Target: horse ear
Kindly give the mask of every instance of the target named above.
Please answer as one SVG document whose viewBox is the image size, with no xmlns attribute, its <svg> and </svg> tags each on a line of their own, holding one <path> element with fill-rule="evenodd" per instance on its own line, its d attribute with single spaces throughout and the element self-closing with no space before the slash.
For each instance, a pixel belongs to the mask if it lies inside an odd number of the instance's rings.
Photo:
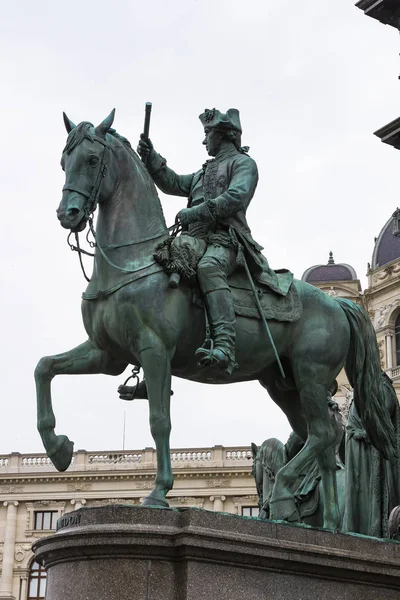
<svg viewBox="0 0 400 600">
<path fill-rule="evenodd" d="M 110 129 L 113 123 L 115 115 L 115 107 L 108 116 L 95 128 L 95 132 L 97 136 L 101 137 L 105 137 L 106 134 Z"/>
<path fill-rule="evenodd" d="M 66 129 L 68 134 L 72 131 L 71 130 L 75 128 L 76 126 L 68 117 L 64 111 L 63 113 L 63 118 Z"/>
<path fill-rule="evenodd" d="M 252 442 L 251 445 L 252 452 L 253 456 L 253 458 L 257 458 L 256 457 L 258 450 L 257 446 L 256 444 Z"/>
</svg>

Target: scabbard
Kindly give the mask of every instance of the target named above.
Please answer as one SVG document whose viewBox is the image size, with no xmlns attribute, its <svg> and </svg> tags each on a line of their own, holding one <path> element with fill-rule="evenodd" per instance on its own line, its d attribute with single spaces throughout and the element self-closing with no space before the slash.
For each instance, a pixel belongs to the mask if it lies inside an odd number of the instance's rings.
<svg viewBox="0 0 400 600">
<path fill-rule="evenodd" d="M 271 332 L 266 319 L 253 281 L 252 276 L 248 267 L 246 259 L 243 252 L 242 247 L 239 251 L 240 255 L 240 260 L 238 261 L 244 268 L 249 282 L 253 293 L 256 305 L 260 315 L 261 320 L 264 324 L 270 343 L 273 349 L 278 366 L 281 374 L 284 379 L 286 378 L 284 370 L 277 351 Z"/>
</svg>

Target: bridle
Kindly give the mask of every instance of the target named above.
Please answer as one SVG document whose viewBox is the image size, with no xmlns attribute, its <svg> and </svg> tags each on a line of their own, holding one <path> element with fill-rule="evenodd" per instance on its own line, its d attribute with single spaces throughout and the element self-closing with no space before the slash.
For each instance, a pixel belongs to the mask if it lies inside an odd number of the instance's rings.
<svg viewBox="0 0 400 600">
<path fill-rule="evenodd" d="M 100 166 L 97 172 L 94 184 L 90 193 L 76 186 L 69 184 L 64 184 L 62 191 L 71 191 L 76 192 L 88 198 L 88 200 L 84 210 L 86 220 L 88 220 L 95 211 L 97 207 L 101 187 L 102 179 L 105 177 L 108 167 L 107 161 L 109 153 L 111 150 L 110 145 L 105 141 L 107 140 L 94 135 L 93 139 L 102 145 L 104 148 L 101 161 Z"/>
<path fill-rule="evenodd" d="M 101 161 L 100 166 L 97 172 L 94 184 L 90 193 L 76 186 L 69 184 L 64 185 L 62 191 L 70 191 L 79 193 L 88 199 L 84 211 L 84 217 L 90 227 L 86 235 L 86 241 L 91 248 L 98 248 L 102 256 L 107 263 L 114 268 L 123 272 L 132 273 L 145 269 L 155 264 L 154 260 L 143 266 L 135 269 L 131 269 L 119 266 L 112 262 L 106 254 L 103 247 L 99 244 L 93 222 L 93 216 L 98 204 L 102 182 L 108 170 L 108 159 L 111 149 L 110 145 L 104 139 L 97 136 L 93 136 L 94 141 L 99 142 L 104 148 Z M 126 242 L 119 244 L 114 244 L 109 248 L 117 248 L 135 245 L 154 240 L 165 236 L 171 231 L 171 236 L 175 237 L 182 229 L 180 223 L 176 221 L 173 225 L 167 228 L 160 234 L 148 237 L 138 241 Z M 86 274 L 82 260 L 82 254 L 94 257 L 94 253 L 88 252 L 80 247 L 79 236 L 78 232 L 75 233 L 76 246 L 70 242 L 70 238 L 72 231 L 67 236 L 67 242 L 71 250 L 78 252 L 80 264 L 85 279 L 90 283 L 90 279 Z M 93 241 L 89 239 L 89 232 L 93 237 Z"/>
</svg>

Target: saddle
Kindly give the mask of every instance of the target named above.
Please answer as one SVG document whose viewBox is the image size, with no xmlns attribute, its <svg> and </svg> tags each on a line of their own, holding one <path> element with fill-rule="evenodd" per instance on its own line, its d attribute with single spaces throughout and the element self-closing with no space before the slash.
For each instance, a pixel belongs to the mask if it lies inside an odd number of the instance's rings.
<svg viewBox="0 0 400 600">
<path fill-rule="evenodd" d="M 183 235 L 174 238 L 170 237 L 158 246 L 154 255 L 155 260 L 163 267 L 167 274 L 176 279 L 177 275 L 193 288 L 193 295 L 194 303 L 199 306 L 203 306 L 201 293 L 198 285 L 196 276 L 197 266 L 207 248 L 207 244 L 204 240 L 187 235 Z M 299 319 L 302 313 L 302 302 L 295 282 L 293 282 L 285 296 L 279 295 L 266 286 L 257 283 L 256 290 L 265 318 L 269 320 L 286 321 L 293 322 Z M 243 267 L 239 265 L 228 279 L 228 284 L 232 294 L 235 312 L 238 315 L 251 318 L 261 319 L 255 300 L 253 290 Z M 276 270 L 278 278 L 285 275 Z"/>
</svg>

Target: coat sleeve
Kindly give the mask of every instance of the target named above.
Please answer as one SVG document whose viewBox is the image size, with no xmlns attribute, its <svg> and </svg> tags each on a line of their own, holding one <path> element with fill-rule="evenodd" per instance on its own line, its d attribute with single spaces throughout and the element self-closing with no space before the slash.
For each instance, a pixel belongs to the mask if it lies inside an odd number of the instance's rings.
<svg viewBox="0 0 400 600">
<path fill-rule="evenodd" d="M 178 196 L 189 197 L 193 180 L 194 174 L 186 175 L 179 175 L 167 166 L 167 160 L 153 150 L 149 156 L 147 163 L 148 170 L 153 180 L 159 189 L 166 194 Z"/>
<path fill-rule="evenodd" d="M 226 191 L 218 196 L 190 209 L 190 214 L 186 217 L 189 222 L 203 221 L 204 222 L 211 222 L 225 219 L 238 212 L 247 208 L 254 194 L 258 181 L 258 171 L 256 163 L 252 158 L 243 155 L 233 163 L 232 168 L 229 185 Z"/>
</svg>

